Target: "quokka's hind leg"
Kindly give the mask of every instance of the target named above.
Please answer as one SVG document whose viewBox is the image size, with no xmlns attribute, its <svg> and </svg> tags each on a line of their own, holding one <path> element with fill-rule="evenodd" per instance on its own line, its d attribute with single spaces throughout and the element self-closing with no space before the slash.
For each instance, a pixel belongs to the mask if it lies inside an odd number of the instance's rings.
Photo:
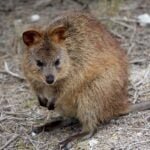
<svg viewBox="0 0 150 150">
<path fill-rule="evenodd" d="M 82 131 L 70 136 L 66 139 L 62 141 L 58 144 L 61 144 L 59 146 L 61 150 L 69 150 L 73 145 L 73 143 L 72 142 L 76 140 L 85 140 L 91 138 L 96 132 L 96 130 L 91 130 L 93 131 Z"/>
<path fill-rule="evenodd" d="M 79 121 L 73 118 L 69 118 L 65 119 L 63 117 L 59 117 L 57 118 L 56 118 L 53 120 L 42 125 L 35 127 L 32 128 L 32 132 L 37 133 L 37 134 L 43 131 L 46 132 L 51 131 L 57 128 L 65 127 L 70 126 L 76 124 L 80 123 L 79 122 Z"/>
</svg>

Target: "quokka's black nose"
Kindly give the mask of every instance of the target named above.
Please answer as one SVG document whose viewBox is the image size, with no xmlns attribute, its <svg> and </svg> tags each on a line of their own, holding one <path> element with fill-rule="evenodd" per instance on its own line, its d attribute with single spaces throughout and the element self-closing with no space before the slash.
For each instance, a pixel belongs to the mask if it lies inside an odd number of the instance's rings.
<svg viewBox="0 0 150 150">
<path fill-rule="evenodd" d="M 46 76 L 46 81 L 48 84 L 52 84 L 54 81 L 54 76 L 53 75 L 50 75 Z"/>
</svg>

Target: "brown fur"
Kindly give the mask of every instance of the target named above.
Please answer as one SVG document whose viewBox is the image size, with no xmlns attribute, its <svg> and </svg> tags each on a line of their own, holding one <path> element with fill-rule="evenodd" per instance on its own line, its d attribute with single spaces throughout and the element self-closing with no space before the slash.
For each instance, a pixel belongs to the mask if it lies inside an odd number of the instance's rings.
<svg viewBox="0 0 150 150">
<path fill-rule="evenodd" d="M 130 108 L 129 106 L 127 94 L 128 74 L 128 65 L 126 56 L 114 38 L 110 35 L 102 24 L 93 17 L 88 14 L 80 13 L 66 13 L 61 16 L 59 16 L 51 22 L 49 26 L 43 29 L 36 30 L 38 34 L 34 41 L 33 37 L 28 39 L 28 34 L 24 42 L 29 42 L 24 52 L 23 69 L 26 77 L 36 94 L 40 94 L 49 99 L 54 96 L 56 97 L 55 110 L 64 116 L 78 118 L 81 123 L 82 123 L 84 131 L 90 131 L 96 128 L 100 123 L 111 119 L 112 118 L 128 112 Z M 39 70 L 35 63 L 35 59 L 40 59 L 46 61 L 47 65 L 44 70 Z M 59 54 L 61 60 L 60 70 L 56 70 L 52 67 L 53 61 Z M 45 75 L 52 74 L 55 76 L 55 82 L 51 85 L 47 85 L 45 82 Z"/>
</svg>

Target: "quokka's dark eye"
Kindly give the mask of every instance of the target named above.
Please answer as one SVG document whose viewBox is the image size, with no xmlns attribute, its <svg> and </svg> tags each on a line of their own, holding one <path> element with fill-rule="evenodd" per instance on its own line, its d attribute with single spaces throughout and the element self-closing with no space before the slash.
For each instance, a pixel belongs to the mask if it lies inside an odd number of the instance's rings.
<svg viewBox="0 0 150 150">
<path fill-rule="evenodd" d="M 37 59 L 36 63 L 38 67 L 43 67 L 44 65 L 44 63 L 42 61 L 38 60 Z"/>
<path fill-rule="evenodd" d="M 56 59 L 55 64 L 56 67 L 60 65 L 60 59 Z"/>
</svg>

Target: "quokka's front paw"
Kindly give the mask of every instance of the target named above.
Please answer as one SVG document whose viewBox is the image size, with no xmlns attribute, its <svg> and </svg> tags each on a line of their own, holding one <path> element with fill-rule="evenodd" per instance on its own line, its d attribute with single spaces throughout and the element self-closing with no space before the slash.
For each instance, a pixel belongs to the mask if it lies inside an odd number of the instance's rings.
<svg viewBox="0 0 150 150">
<path fill-rule="evenodd" d="M 54 110 L 55 108 L 55 100 L 57 100 L 53 97 L 49 102 L 48 100 L 47 107 L 49 110 Z"/>
<path fill-rule="evenodd" d="M 39 96 L 38 95 L 38 99 L 40 106 L 47 107 L 48 101 L 48 99 L 46 98 L 42 98 Z"/>
<path fill-rule="evenodd" d="M 50 99 L 52 100 L 48 100 L 47 98 L 42 98 L 39 96 L 38 95 L 38 99 L 40 106 L 42 106 L 48 108 L 48 110 L 54 110 L 55 106 L 55 98 L 54 97 Z"/>
<path fill-rule="evenodd" d="M 47 106 L 48 110 L 54 110 L 55 108 L 55 104 L 56 98 L 54 97 L 53 96 L 49 102 L 48 100 Z"/>
</svg>

